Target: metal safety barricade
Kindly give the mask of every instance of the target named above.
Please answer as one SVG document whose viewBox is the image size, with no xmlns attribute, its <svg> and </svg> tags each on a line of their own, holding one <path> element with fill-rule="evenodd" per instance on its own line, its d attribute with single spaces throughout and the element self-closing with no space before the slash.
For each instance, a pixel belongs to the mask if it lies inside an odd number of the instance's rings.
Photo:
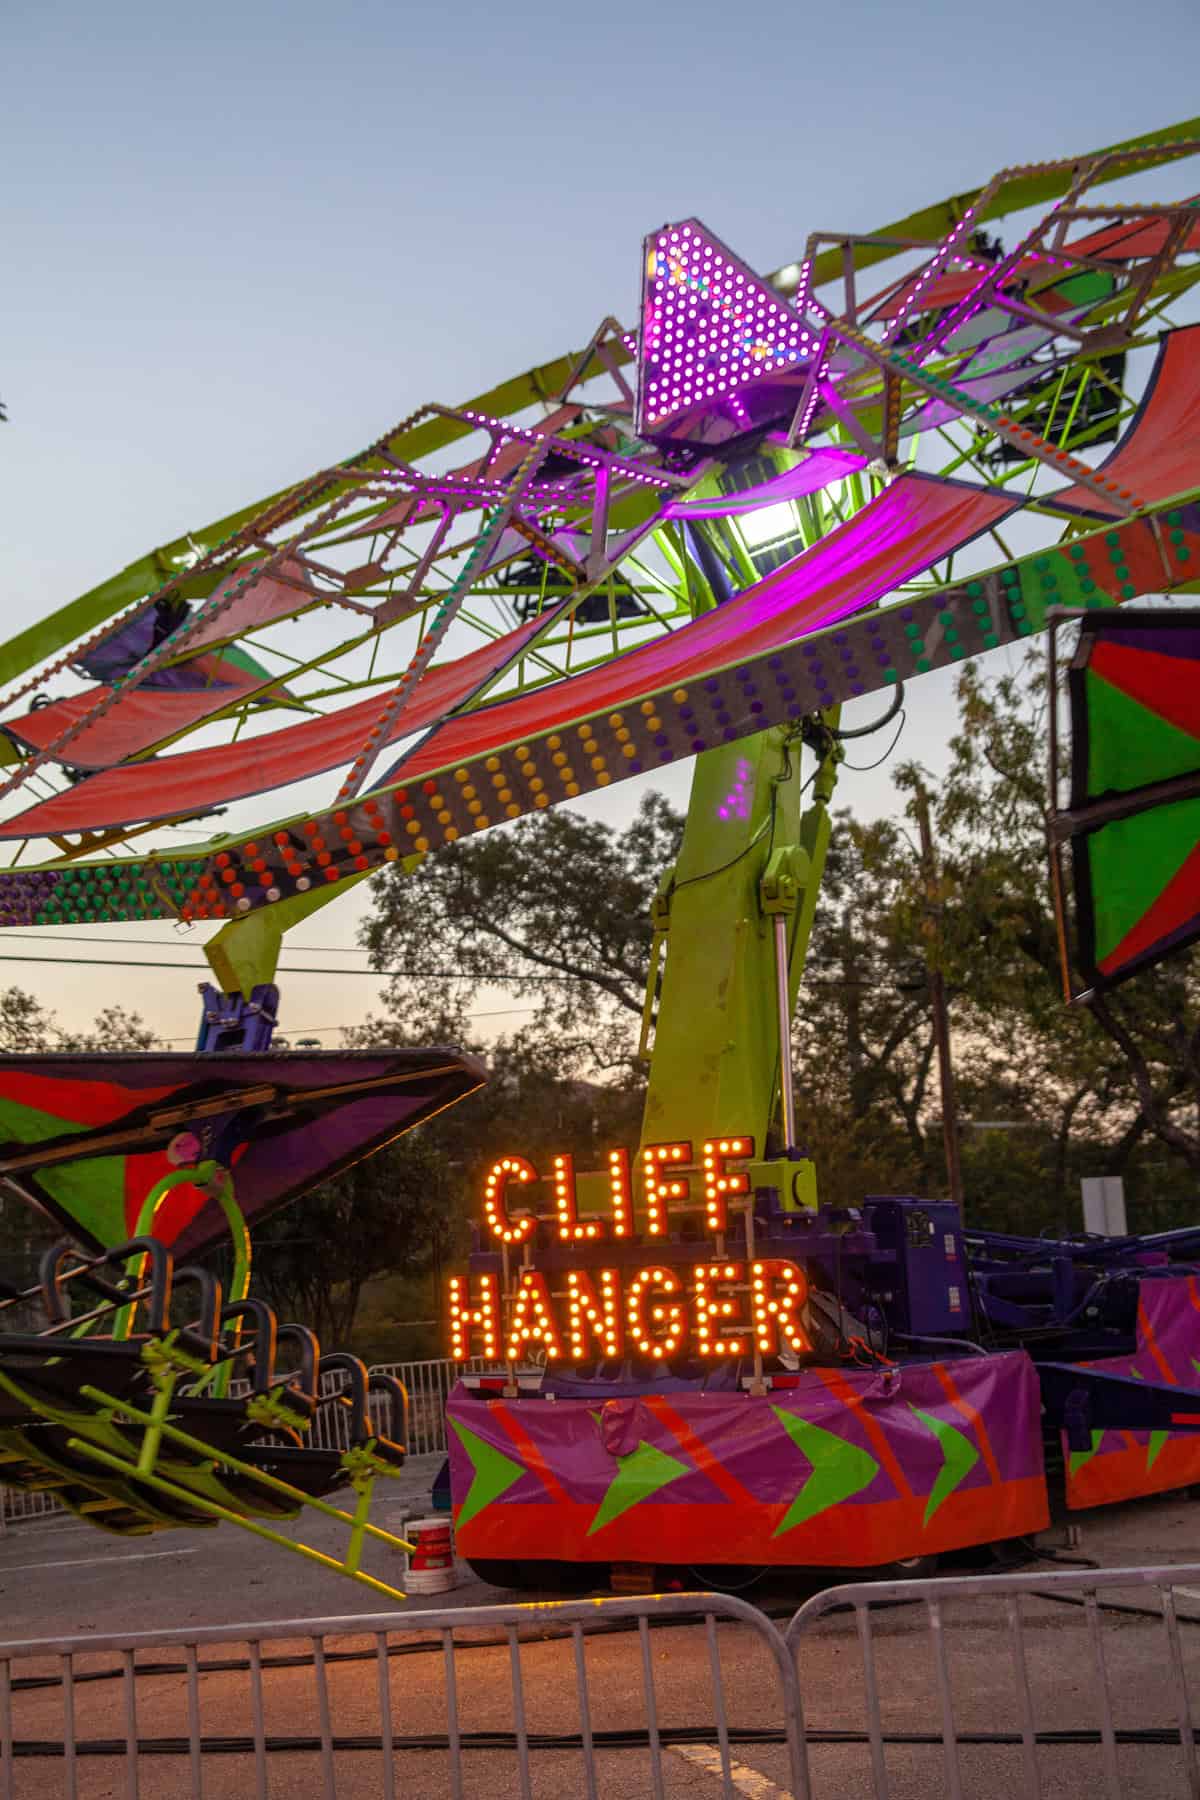
<svg viewBox="0 0 1200 1800">
<path fill-rule="evenodd" d="M 0 1644 L 0 1800 L 82 1799 L 99 1787 L 132 1800 L 223 1800 L 226 1795 L 330 1800 L 411 1795 L 524 1800 L 553 1791 L 595 1799 L 616 1792 L 668 1797 L 694 1788 L 701 1769 L 728 1800 L 746 1793 L 734 1751 L 747 1738 L 770 1745 L 780 1793 L 808 1800 L 802 1723 L 794 1668 L 782 1636 L 761 1611 L 733 1596 L 682 1594 L 308 1619 L 225 1627 Z"/>
<path fill-rule="evenodd" d="M 70 1516 L 51 1491 L 18 1489 L 0 1484 L 0 1537 L 9 1525 L 37 1519 L 45 1519 L 53 1517 L 66 1518 Z"/>
<path fill-rule="evenodd" d="M 870 1794 L 886 1800 L 892 1790 L 937 1793 L 951 1799 L 1002 1792 L 1019 1781 L 1023 1799 L 1182 1794 L 1200 1800 L 1200 1778 L 1192 1690 L 1200 1681 L 1200 1570 L 1196 1565 L 863 1583 L 837 1586 L 815 1595 L 793 1616 L 785 1635 L 810 1717 L 807 1739 L 814 1795 Z M 831 1657 L 839 1668 L 836 1692 L 827 1690 Z"/>
</svg>

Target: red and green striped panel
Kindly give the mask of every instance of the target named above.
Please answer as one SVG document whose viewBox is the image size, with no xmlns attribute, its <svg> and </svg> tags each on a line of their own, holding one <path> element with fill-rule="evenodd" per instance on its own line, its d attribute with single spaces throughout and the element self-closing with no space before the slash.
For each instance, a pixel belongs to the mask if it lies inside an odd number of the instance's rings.
<svg viewBox="0 0 1200 1800">
<path fill-rule="evenodd" d="M 1184 793 L 1163 799 L 1161 784 L 1200 775 L 1200 614 L 1188 612 L 1155 612 L 1090 620 L 1085 627 L 1086 656 L 1072 670 L 1071 689 L 1075 746 L 1071 806 L 1083 832 L 1074 845 L 1082 961 L 1090 977 L 1111 984 L 1200 936 L 1200 800 Z M 1143 808 L 1087 829 L 1088 809 L 1125 794 L 1135 807 L 1144 794 Z"/>
</svg>

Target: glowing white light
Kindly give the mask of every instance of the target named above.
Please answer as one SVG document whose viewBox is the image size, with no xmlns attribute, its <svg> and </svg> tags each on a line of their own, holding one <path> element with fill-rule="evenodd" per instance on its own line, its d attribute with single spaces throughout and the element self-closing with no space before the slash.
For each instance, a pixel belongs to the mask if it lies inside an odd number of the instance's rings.
<svg viewBox="0 0 1200 1800">
<path fill-rule="evenodd" d="M 797 531 L 797 524 L 794 510 L 790 502 L 781 502 L 740 515 L 738 520 L 744 541 L 749 549 L 756 549 L 792 535 Z"/>
</svg>

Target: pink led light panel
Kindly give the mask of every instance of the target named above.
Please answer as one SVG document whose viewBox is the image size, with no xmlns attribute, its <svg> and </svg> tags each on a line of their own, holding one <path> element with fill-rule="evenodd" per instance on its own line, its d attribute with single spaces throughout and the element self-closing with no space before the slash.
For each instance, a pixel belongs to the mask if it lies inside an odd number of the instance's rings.
<svg viewBox="0 0 1200 1800">
<path fill-rule="evenodd" d="M 650 428 L 689 408 L 728 399 L 736 414 L 743 413 L 733 394 L 765 376 L 792 372 L 812 355 L 816 342 L 800 316 L 694 221 L 666 228 L 647 241 L 640 376 L 640 406 L 642 428 Z"/>
</svg>

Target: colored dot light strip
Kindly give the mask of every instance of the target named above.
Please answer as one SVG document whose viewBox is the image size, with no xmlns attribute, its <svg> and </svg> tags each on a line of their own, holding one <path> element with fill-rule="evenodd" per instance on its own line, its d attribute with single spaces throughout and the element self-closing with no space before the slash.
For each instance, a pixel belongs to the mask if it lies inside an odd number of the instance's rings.
<svg viewBox="0 0 1200 1800">
<path fill-rule="evenodd" d="M 1200 504 L 1193 503 L 1111 526 L 987 575 L 848 620 L 742 664 L 703 673 L 674 688 L 395 787 L 370 793 L 324 815 L 293 821 L 210 855 L 0 872 L 0 926 L 158 917 L 223 919 L 434 847 L 709 748 L 1015 641 L 1041 628 L 1046 606 L 1115 604 L 1192 582 L 1200 569 Z"/>
<path fill-rule="evenodd" d="M 496 434 L 499 438 L 538 444 L 548 444 L 555 454 L 594 469 L 606 467 L 613 472 L 666 491 L 674 491 L 679 484 L 678 480 L 658 473 L 642 464 L 630 462 L 588 450 L 573 440 L 565 439 L 553 433 L 515 426 L 484 413 L 462 407 L 459 416 Z"/>
<path fill-rule="evenodd" d="M 721 399 L 765 376 L 791 372 L 811 358 L 816 341 L 799 314 L 694 221 L 665 229 L 648 242 L 639 384 L 640 424 L 651 429 L 692 406 Z"/>
</svg>

